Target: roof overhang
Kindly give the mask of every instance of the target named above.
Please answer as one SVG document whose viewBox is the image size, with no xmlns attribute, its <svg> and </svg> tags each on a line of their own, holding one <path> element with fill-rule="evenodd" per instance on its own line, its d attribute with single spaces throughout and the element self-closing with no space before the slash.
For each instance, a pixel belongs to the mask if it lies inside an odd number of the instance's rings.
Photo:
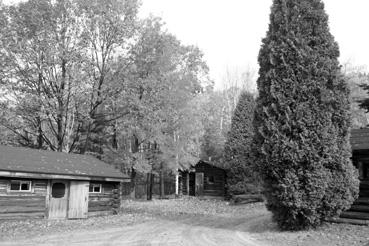
<svg viewBox="0 0 369 246">
<path fill-rule="evenodd" d="M 78 180 L 95 181 L 116 182 L 130 182 L 130 178 L 126 178 L 122 177 L 123 178 L 109 177 L 98 177 L 94 176 L 72 175 L 54 174 L 42 173 L 38 173 L 26 172 L 16 171 L 0 170 L 0 177 L 22 178 L 46 179 L 53 179 L 74 180 Z"/>
</svg>

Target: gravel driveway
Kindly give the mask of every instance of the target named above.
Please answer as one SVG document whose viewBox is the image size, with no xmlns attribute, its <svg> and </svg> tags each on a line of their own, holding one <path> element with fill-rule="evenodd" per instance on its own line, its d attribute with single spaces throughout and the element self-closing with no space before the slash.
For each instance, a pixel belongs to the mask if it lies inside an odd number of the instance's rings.
<svg viewBox="0 0 369 246">
<path fill-rule="evenodd" d="M 221 229 L 198 225 L 192 225 L 185 220 L 176 222 L 163 220 L 155 220 L 122 228 L 112 227 L 112 228 L 84 231 L 61 233 L 54 235 L 10 242 L 4 242 L 0 245 L 90 245 L 128 245 L 132 246 L 151 245 L 166 245 L 187 246 L 197 245 L 201 246 L 222 245 L 226 245 L 261 246 L 266 244 L 260 243 L 245 232 Z"/>
<path fill-rule="evenodd" d="M 229 245 L 258 246 L 334 246 L 362 246 L 369 243 L 369 227 L 340 224 L 326 224 L 315 230 L 295 232 L 280 232 L 271 219 L 271 215 L 262 203 L 238 206 L 231 206 L 222 201 L 203 201 L 195 199 L 178 199 L 174 200 L 155 200 L 151 202 L 139 201 L 125 201 L 120 215 L 94 218 L 82 220 L 46 221 L 48 220 L 0 222 L 0 245 L 90 245 L 125 245 L 129 246 L 162 245 L 172 245 L 176 246 L 189 245 L 220 245 L 225 246 Z"/>
</svg>

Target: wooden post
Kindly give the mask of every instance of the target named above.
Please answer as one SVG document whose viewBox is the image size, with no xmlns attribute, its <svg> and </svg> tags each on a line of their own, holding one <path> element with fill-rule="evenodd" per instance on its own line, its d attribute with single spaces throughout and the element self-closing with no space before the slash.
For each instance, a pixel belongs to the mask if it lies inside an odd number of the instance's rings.
<svg viewBox="0 0 369 246">
<path fill-rule="evenodd" d="M 177 170 L 175 177 L 175 196 L 178 196 L 179 194 L 179 175 Z"/>
<path fill-rule="evenodd" d="M 50 178 L 47 182 L 47 188 L 45 202 L 46 202 L 45 211 L 46 209 L 45 214 L 45 218 L 48 218 L 49 216 L 49 207 L 51 192 L 51 182 Z"/>
<path fill-rule="evenodd" d="M 147 200 L 151 200 L 152 199 L 151 194 L 151 177 L 152 179 L 151 173 L 147 173 L 147 177 L 146 184 L 147 190 L 146 188 L 147 192 L 146 191 L 147 195 L 146 193 L 147 196 Z"/>
<path fill-rule="evenodd" d="M 189 197 L 190 193 L 190 189 L 189 180 L 190 176 L 188 171 L 186 174 L 186 184 L 187 194 Z"/>
</svg>

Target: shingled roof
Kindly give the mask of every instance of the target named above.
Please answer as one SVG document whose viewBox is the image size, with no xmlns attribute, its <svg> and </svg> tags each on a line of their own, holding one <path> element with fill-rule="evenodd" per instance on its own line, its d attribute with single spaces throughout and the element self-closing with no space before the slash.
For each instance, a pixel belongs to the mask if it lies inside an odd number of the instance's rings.
<svg viewBox="0 0 369 246">
<path fill-rule="evenodd" d="M 66 175 L 82 177 L 88 177 L 93 181 L 94 177 L 99 178 L 128 179 L 130 178 L 112 166 L 93 157 L 87 155 L 71 154 L 49 151 L 24 148 L 7 146 L 0 145 L 0 171 L 34 173 L 58 175 Z"/>
<path fill-rule="evenodd" d="M 353 129 L 351 132 L 351 136 L 350 141 L 352 148 L 352 150 L 369 150 L 369 128 L 364 128 L 362 129 Z"/>
</svg>

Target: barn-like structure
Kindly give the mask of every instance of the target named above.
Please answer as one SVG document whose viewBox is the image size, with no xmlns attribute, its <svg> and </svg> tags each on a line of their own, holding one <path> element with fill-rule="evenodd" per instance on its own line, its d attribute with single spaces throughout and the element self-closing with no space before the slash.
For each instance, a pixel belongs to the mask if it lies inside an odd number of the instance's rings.
<svg viewBox="0 0 369 246">
<path fill-rule="evenodd" d="M 194 196 L 201 197 L 215 197 L 222 198 L 226 195 L 226 191 L 225 187 L 226 183 L 226 171 L 209 163 L 203 161 L 199 161 L 196 165 L 187 170 L 179 172 L 179 192 L 184 195 Z"/>
<path fill-rule="evenodd" d="M 84 218 L 91 216 L 113 213 L 120 205 L 121 185 L 130 181 L 129 177 L 125 175 L 113 167 L 91 156 L 72 154 L 6 146 L 0 145 L 0 219 L 38 218 L 59 219 L 75 219 Z"/>
</svg>

